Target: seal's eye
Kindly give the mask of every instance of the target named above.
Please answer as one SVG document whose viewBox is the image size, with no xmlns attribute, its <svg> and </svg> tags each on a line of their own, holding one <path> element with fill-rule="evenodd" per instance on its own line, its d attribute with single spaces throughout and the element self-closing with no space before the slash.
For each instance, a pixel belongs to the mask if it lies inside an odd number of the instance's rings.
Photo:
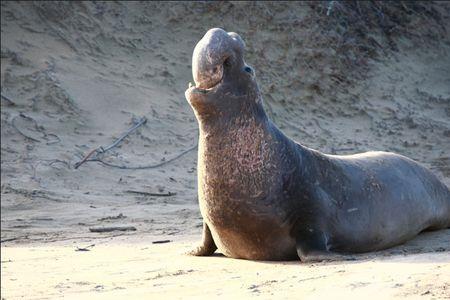
<svg viewBox="0 0 450 300">
<path fill-rule="evenodd" d="M 226 67 L 232 66 L 231 65 L 231 63 L 229 58 L 228 58 L 224 61 L 223 65 Z"/>
<path fill-rule="evenodd" d="M 251 74 L 252 72 L 252 68 L 248 67 L 247 65 L 244 69 L 244 71 Z"/>
</svg>

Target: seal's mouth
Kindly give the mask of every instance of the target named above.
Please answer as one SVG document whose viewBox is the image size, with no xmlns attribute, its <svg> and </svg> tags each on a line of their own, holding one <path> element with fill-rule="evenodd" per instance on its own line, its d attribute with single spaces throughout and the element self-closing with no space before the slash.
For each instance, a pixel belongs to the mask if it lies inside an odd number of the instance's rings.
<svg viewBox="0 0 450 300">
<path fill-rule="evenodd" d="M 195 85 L 192 84 L 192 82 L 189 82 L 189 89 L 191 89 L 196 92 L 203 93 L 209 93 L 216 90 L 223 81 L 224 75 L 224 68 L 223 64 L 220 65 L 215 67 L 211 72 L 207 72 L 206 76 L 202 76 L 201 80 L 198 78 L 194 78 Z"/>
<path fill-rule="evenodd" d="M 213 28 L 208 31 L 195 47 L 192 58 L 192 73 L 194 81 L 189 83 L 188 88 L 185 93 L 186 98 L 191 104 L 196 105 L 208 102 L 214 102 L 220 94 L 229 92 L 229 83 L 237 80 L 236 70 L 240 70 L 239 65 L 241 63 L 244 44 L 242 40 L 237 34 L 232 32 L 228 33 L 219 28 Z"/>
<path fill-rule="evenodd" d="M 188 90 L 204 94 L 210 93 L 216 91 L 223 81 L 222 79 L 210 87 L 202 88 L 196 85 L 193 85 L 192 82 L 189 82 L 189 85 Z"/>
</svg>

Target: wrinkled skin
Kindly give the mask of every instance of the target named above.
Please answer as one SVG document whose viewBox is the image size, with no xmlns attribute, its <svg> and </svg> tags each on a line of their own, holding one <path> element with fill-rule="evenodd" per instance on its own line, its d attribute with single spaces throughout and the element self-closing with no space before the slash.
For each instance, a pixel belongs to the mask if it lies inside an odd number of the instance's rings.
<svg viewBox="0 0 450 300">
<path fill-rule="evenodd" d="M 243 58 L 245 44 L 239 36 L 216 28 L 208 31 L 195 48 L 193 56 L 193 75 L 195 84 L 184 93 L 198 120 L 200 129 L 198 159 L 198 188 L 200 209 L 204 219 L 203 240 L 199 247 L 192 251 L 192 255 L 211 255 L 217 248 L 228 257 L 258 260 L 287 260 L 299 258 L 303 261 L 330 260 L 351 258 L 350 254 L 383 249 L 405 242 L 424 230 L 440 229 L 450 227 L 450 190 L 436 176 L 419 164 L 403 156 L 385 152 L 370 152 L 345 156 L 327 155 L 298 144 L 284 135 L 268 118 L 262 106 L 262 100 L 253 69 L 246 65 Z"/>
</svg>

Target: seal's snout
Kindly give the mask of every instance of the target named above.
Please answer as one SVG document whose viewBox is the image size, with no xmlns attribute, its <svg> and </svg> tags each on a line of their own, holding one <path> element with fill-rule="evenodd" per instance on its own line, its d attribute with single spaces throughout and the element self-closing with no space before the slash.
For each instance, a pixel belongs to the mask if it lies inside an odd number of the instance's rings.
<svg viewBox="0 0 450 300">
<path fill-rule="evenodd" d="M 242 39 L 234 32 L 229 33 L 219 28 L 213 28 L 208 31 L 196 46 L 193 53 L 192 66 L 193 76 L 196 87 L 203 90 L 211 89 L 219 83 L 220 83 L 224 75 L 224 64 L 230 63 L 236 55 L 242 54 L 244 46 Z"/>
<path fill-rule="evenodd" d="M 245 46 L 244 42 L 239 35 L 233 32 L 227 32 L 219 28 L 213 28 L 206 32 L 206 33 L 194 48 L 192 62 L 192 71 L 195 84 L 190 83 L 188 88 L 185 93 L 185 97 L 196 113 L 197 117 L 211 116 L 218 103 L 225 103 L 232 104 L 228 101 L 222 101 L 230 95 L 235 95 L 237 96 L 247 94 L 247 89 L 251 87 L 258 89 L 254 79 L 254 72 L 250 67 L 246 66 L 243 55 Z M 233 105 L 239 105 L 237 101 Z"/>
<path fill-rule="evenodd" d="M 223 76 L 223 64 L 221 64 L 214 67 L 206 69 L 202 72 L 193 77 L 196 85 L 197 89 L 207 90 L 213 87 L 219 83 L 222 80 Z"/>
</svg>

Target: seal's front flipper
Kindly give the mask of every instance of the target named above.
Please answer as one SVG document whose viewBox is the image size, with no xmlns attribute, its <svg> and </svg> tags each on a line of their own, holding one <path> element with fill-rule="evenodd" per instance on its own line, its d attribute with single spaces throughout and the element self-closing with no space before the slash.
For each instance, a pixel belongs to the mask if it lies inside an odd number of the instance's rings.
<svg viewBox="0 0 450 300">
<path fill-rule="evenodd" d="M 217 248 L 212 237 L 210 230 L 207 224 L 203 222 L 203 228 L 202 241 L 201 245 L 187 253 L 188 255 L 199 256 L 209 256 L 213 254 Z"/>
</svg>

